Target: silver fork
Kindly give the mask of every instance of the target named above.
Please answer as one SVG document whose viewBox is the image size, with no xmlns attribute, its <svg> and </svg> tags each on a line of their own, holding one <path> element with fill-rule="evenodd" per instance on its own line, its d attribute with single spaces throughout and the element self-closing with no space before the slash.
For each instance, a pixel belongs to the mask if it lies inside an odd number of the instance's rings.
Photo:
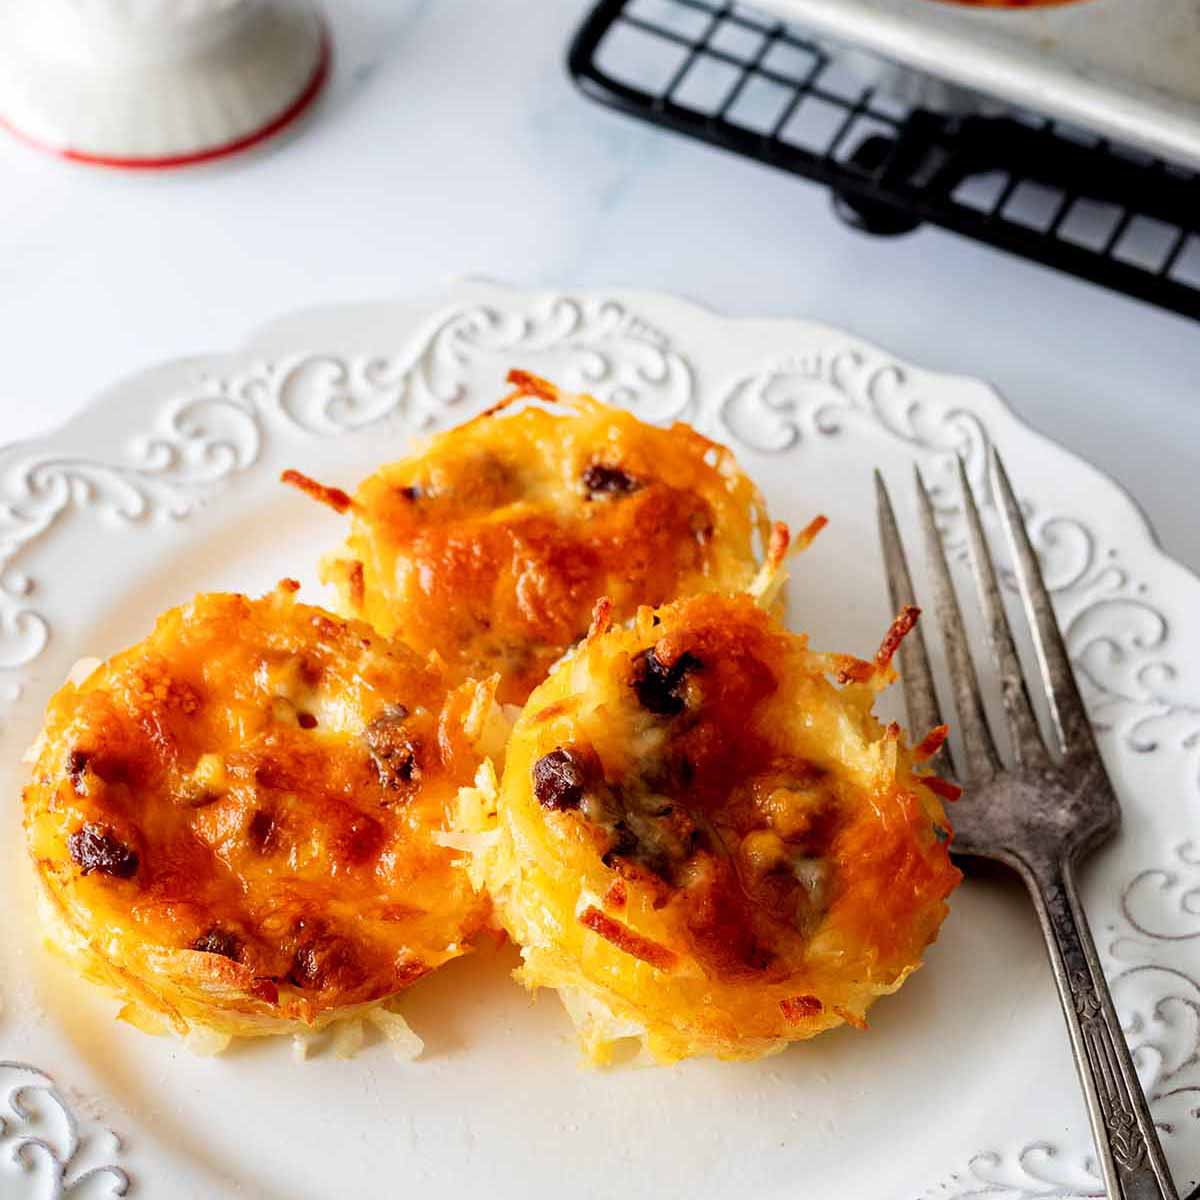
<svg viewBox="0 0 1200 1200">
<path fill-rule="evenodd" d="M 1075 871 L 1080 859 L 1118 832 L 1120 808 L 1100 757 L 1034 551 L 1003 465 L 992 453 L 993 488 L 1013 555 L 1022 606 L 1031 627 L 1042 688 L 1050 701 L 1056 745 L 1050 748 L 1043 741 L 1002 602 L 996 573 L 963 462 L 958 463 L 972 569 L 979 594 L 992 661 L 999 678 L 1013 761 L 1003 763 L 987 723 L 976 671 L 930 498 L 917 469 L 916 484 L 933 589 L 963 746 L 950 765 L 965 794 L 952 811 L 954 853 L 998 860 L 1016 869 L 1030 891 L 1043 930 L 1084 1093 L 1105 1186 L 1110 1200 L 1176 1200 L 1177 1195 L 1109 993 L 1076 886 Z M 911 727 L 918 736 L 942 722 L 925 640 L 919 627 L 900 645 L 899 660 Z M 916 601 L 892 505 L 882 478 L 876 471 L 879 526 L 894 612 Z"/>
</svg>

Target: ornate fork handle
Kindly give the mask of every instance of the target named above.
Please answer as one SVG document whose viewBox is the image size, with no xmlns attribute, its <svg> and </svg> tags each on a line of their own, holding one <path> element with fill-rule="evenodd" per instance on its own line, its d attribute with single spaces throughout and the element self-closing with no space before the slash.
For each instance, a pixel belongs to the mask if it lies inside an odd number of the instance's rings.
<svg viewBox="0 0 1200 1200">
<path fill-rule="evenodd" d="M 1078 895 L 1071 862 L 1048 860 L 1022 869 L 1043 928 L 1098 1151 L 1101 1169 L 1110 1196 L 1117 1200 L 1178 1200 L 1153 1129 L 1152 1119 L 1122 1032 Z"/>
<path fill-rule="evenodd" d="M 954 815 L 957 854 L 996 859 L 1018 867 L 1032 894 L 1046 940 L 1093 1131 L 1108 1200 L 1177 1200 L 1162 1150 L 1122 1032 L 1078 895 L 1073 870 L 1080 853 L 1118 834 L 1121 813 L 1074 676 L 1072 662 L 1015 493 L 997 454 L 992 452 L 992 480 L 1037 661 L 1037 676 L 1028 676 L 1018 654 L 993 557 L 963 459 L 958 460 L 958 474 L 976 594 L 984 619 L 986 640 L 1001 688 L 1010 754 L 1002 757 L 988 719 L 971 642 L 931 498 L 918 471 L 917 492 L 948 672 L 958 715 L 960 744 L 949 749 L 950 766 L 968 794 Z M 918 626 L 914 640 L 900 644 L 900 667 L 911 717 L 926 727 L 940 725 L 940 706 L 927 649 Z M 912 581 L 886 485 L 876 476 L 881 541 L 894 605 L 915 604 Z M 1030 698 L 1035 678 L 1053 711 L 1053 737 L 1046 741 Z"/>
</svg>

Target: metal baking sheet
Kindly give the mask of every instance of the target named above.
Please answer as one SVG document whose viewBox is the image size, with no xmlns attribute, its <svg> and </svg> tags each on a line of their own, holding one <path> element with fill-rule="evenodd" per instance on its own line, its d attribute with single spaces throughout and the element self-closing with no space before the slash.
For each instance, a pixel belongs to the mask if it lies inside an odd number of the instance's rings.
<svg viewBox="0 0 1200 1200">
<path fill-rule="evenodd" d="M 1083 0 L 1061 7 L 1036 10 L 971 9 L 931 0 L 756 0 L 757 6 L 842 40 L 864 45 L 889 58 L 982 92 L 1058 117 L 1175 160 L 1200 166 L 1200 0 Z"/>
</svg>

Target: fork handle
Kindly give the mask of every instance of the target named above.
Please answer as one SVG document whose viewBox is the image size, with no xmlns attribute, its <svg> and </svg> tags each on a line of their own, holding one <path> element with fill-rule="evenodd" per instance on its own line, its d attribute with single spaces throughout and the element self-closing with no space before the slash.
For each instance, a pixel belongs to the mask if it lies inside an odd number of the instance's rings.
<svg viewBox="0 0 1200 1200">
<path fill-rule="evenodd" d="M 1101 1170 L 1110 1200 L 1178 1200 L 1176 1192 L 1112 1000 L 1077 891 L 1071 861 L 1048 861 L 1022 870 L 1032 895 L 1044 932 L 1095 1139 Z"/>
</svg>

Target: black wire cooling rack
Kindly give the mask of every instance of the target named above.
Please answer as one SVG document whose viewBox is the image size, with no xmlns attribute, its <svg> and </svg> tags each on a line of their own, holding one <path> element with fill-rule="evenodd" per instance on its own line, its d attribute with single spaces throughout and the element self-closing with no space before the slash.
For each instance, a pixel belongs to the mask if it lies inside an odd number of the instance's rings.
<svg viewBox="0 0 1200 1200">
<path fill-rule="evenodd" d="M 568 69 L 586 96 L 626 113 L 829 186 L 841 217 L 872 234 L 893 235 L 934 224 L 1200 320 L 1200 174 L 1053 120 L 1013 109 L 958 117 L 901 102 L 881 88 L 866 85 L 853 59 L 833 55 L 798 30 L 724 0 L 600 0 L 586 18 L 570 46 Z"/>
</svg>

